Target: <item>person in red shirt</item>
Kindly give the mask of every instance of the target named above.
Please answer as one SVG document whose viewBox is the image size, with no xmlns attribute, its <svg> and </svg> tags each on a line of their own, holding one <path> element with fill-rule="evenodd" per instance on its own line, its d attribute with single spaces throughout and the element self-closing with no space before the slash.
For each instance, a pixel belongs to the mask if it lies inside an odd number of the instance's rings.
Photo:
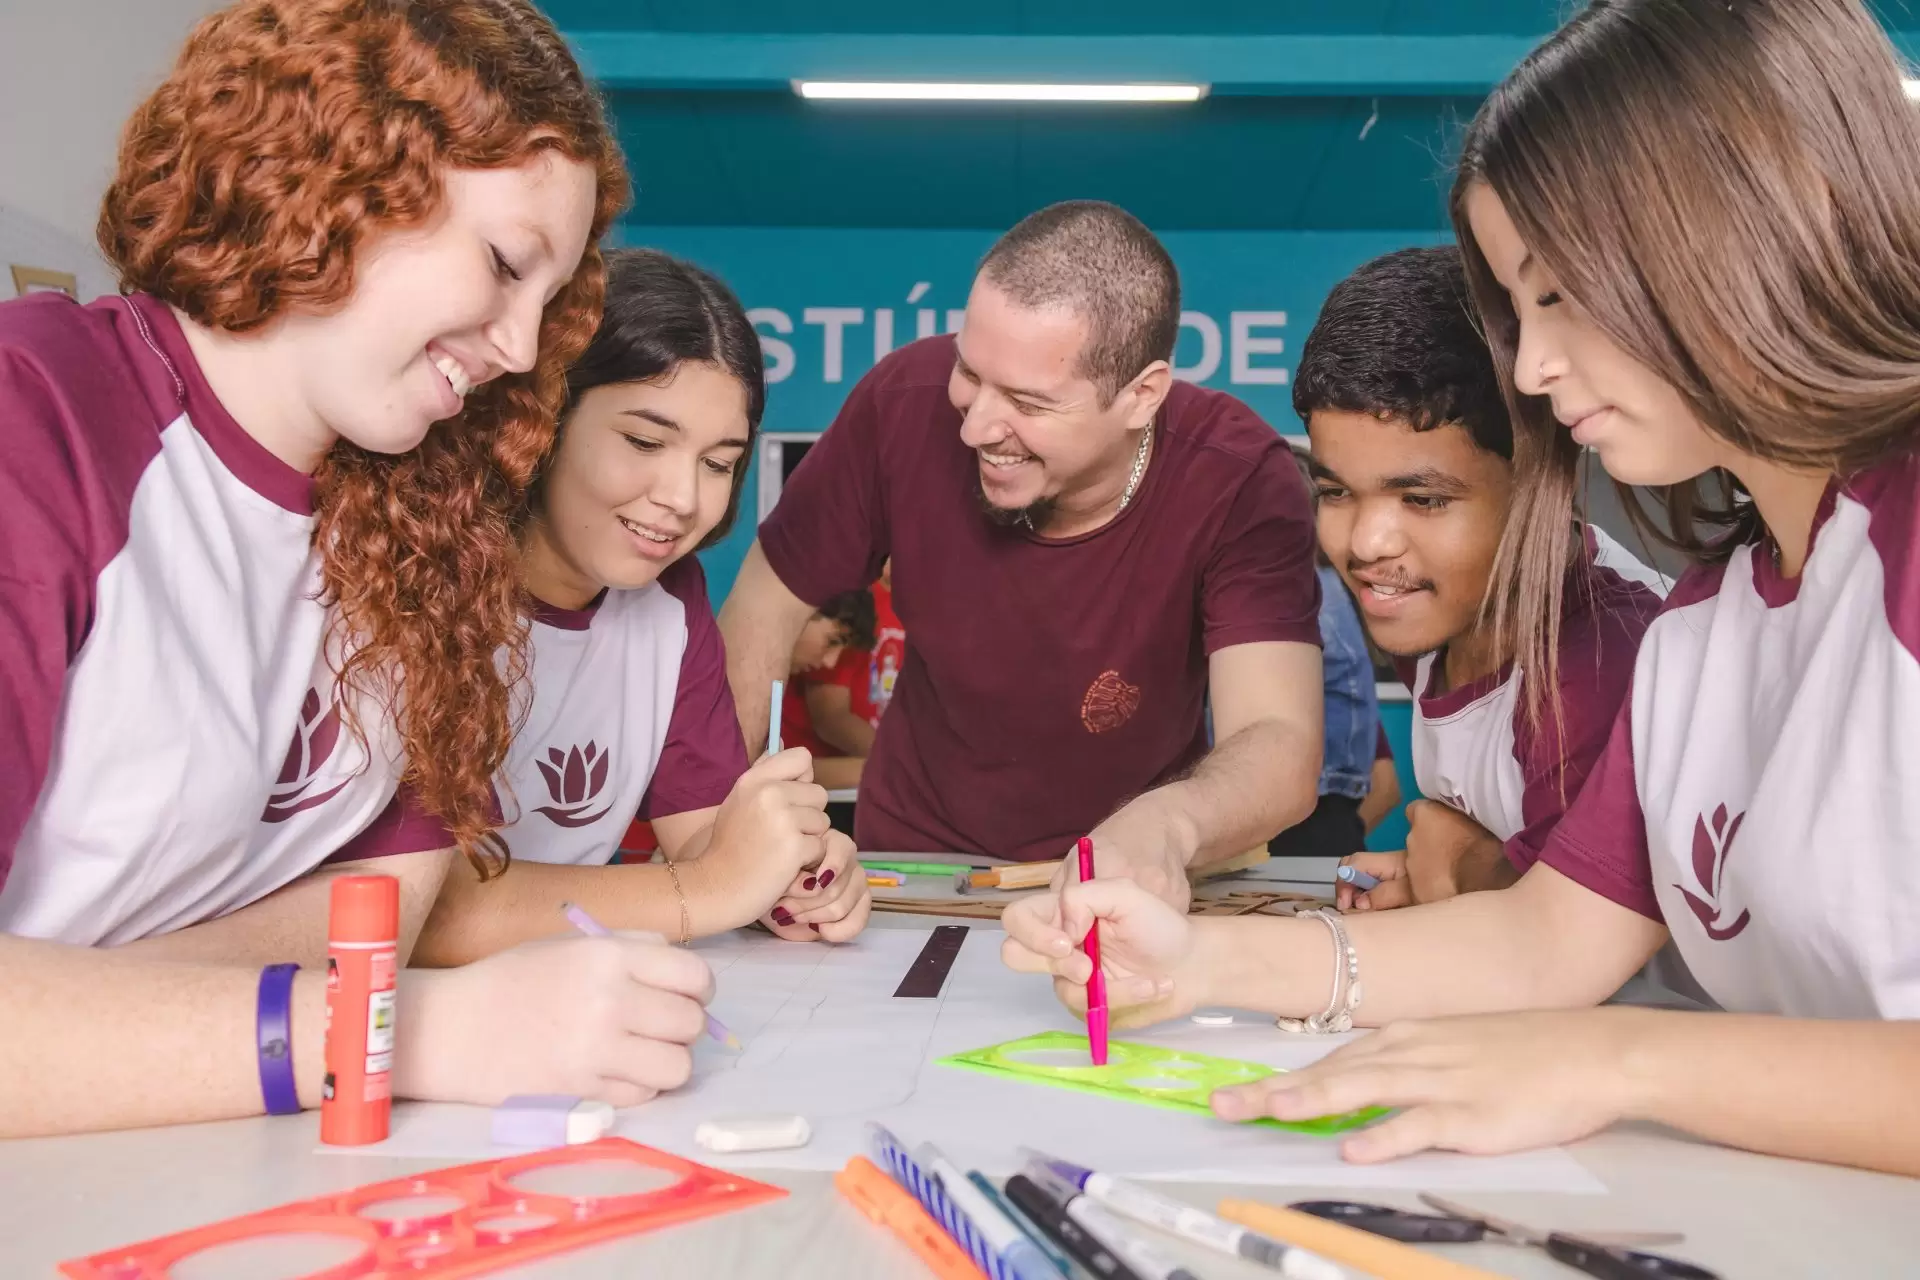
<svg viewBox="0 0 1920 1280">
<path fill-rule="evenodd" d="M 830 790 L 858 787 L 867 753 L 850 751 L 822 733 L 810 709 L 815 691 L 831 680 L 848 653 L 865 652 L 874 645 L 875 612 L 873 596 L 865 588 L 843 593 L 828 599 L 803 628 L 792 655 L 783 698 L 781 735 L 784 746 L 806 748 L 814 758 L 813 780 Z"/>
<path fill-rule="evenodd" d="M 865 849 L 958 852 L 1032 861 L 1060 857 L 1091 833 L 1099 875 L 1129 877 L 1171 903 L 1186 904 L 1188 869 L 1245 853 L 1314 808 L 1321 755 L 1321 681 L 1312 513 L 1285 441 L 1242 402 L 1174 379 L 1170 367 L 1180 314 L 1178 276 L 1164 248 L 1141 223 L 1113 205 L 1077 200 L 1038 211 L 1003 236 L 981 264 L 958 335 L 926 338 L 889 355 L 862 379 L 764 523 L 720 617 L 736 702 L 748 741 L 765 736 L 769 682 L 785 674 L 794 639 L 822 600 L 872 581 L 890 555 L 900 574 L 895 610 L 913 636 L 862 780 L 856 837 Z M 1218 745 L 1208 748 L 1204 710 L 1210 692 Z"/>
<path fill-rule="evenodd" d="M 804 691 L 806 712 L 816 734 L 834 753 L 863 760 L 870 754 L 880 718 L 892 696 L 905 655 L 905 632 L 891 604 L 891 560 L 883 566 L 881 576 L 869 589 L 874 615 L 871 640 L 864 644 L 849 644 L 830 667 L 807 680 Z"/>
</svg>

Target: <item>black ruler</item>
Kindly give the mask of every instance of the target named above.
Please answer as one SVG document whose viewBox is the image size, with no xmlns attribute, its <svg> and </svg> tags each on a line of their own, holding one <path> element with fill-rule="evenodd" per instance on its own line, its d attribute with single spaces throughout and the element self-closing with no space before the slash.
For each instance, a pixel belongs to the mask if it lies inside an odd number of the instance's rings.
<svg viewBox="0 0 1920 1280">
<path fill-rule="evenodd" d="M 893 994 L 896 998 L 937 998 L 969 932 L 968 926 L 947 925 L 936 927 L 918 956 Z"/>
</svg>

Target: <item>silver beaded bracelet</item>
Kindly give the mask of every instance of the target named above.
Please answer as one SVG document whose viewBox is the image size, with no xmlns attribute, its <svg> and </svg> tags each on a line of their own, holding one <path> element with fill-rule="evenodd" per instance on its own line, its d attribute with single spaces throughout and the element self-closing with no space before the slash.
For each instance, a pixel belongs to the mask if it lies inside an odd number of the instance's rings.
<svg viewBox="0 0 1920 1280">
<path fill-rule="evenodd" d="M 1296 918 L 1317 917 L 1330 929 L 1334 945 L 1334 977 L 1328 1005 L 1323 1012 L 1304 1019 L 1282 1017 L 1275 1020 L 1280 1028 L 1289 1032 L 1315 1034 L 1334 1034 L 1349 1031 L 1361 999 L 1357 955 L 1339 913 L 1323 908 L 1300 913 Z"/>
</svg>

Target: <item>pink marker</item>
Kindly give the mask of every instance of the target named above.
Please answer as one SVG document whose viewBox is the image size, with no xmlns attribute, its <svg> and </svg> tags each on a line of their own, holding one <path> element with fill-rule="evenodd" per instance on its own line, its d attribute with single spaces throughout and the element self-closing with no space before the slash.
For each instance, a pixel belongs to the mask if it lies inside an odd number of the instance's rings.
<svg viewBox="0 0 1920 1280">
<path fill-rule="evenodd" d="M 1092 972 L 1087 985 L 1088 993 L 1087 1023 L 1092 1061 L 1097 1066 L 1106 1066 L 1108 1058 L 1108 1008 L 1099 947 L 1097 918 L 1091 923 L 1084 941 L 1084 950 L 1092 964 Z M 1081 837 L 1077 844 L 1078 865 L 1081 882 L 1087 882 L 1094 878 L 1093 846 L 1090 837 Z"/>
</svg>

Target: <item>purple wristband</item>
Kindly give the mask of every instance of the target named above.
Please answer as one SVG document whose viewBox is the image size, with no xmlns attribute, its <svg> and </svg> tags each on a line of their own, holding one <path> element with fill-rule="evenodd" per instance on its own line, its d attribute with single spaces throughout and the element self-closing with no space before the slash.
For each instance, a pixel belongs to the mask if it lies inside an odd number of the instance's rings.
<svg viewBox="0 0 1920 1280">
<path fill-rule="evenodd" d="M 290 1009 L 293 980 L 299 965 L 289 963 L 269 966 L 262 970 L 258 989 L 257 1030 L 261 1090 L 267 1113 L 275 1115 L 299 1114 L 303 1109 L 298 1097 L 293 1066 L 290 1027 Z"/>
</svg>

